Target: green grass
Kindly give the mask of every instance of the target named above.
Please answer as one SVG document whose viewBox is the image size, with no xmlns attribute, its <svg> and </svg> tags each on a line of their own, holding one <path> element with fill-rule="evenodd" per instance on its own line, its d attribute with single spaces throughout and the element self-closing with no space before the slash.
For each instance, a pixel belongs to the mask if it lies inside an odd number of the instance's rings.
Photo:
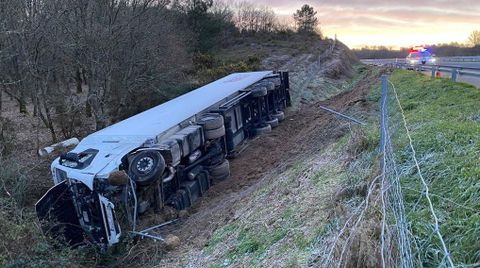
<svg viewBox="0 0 480 268">
<path fill-rule="evenodd" d="M 474 87 L 463 83 L 455 83 L 445 79 L 433 79 L 427 76 L 411 72 L 398 70 L 393 73 L 389 79 L 395 84 L 406 118 L 423 175 L 429 185 L 434 207 L 440 221 L 440 229 L 455 264 L 472 264 L 480 262 L 480 244 L 478 240 L 480 236 L 480 128 L 479 120 L 480 100 L 480 91 Z M 411 225 L 416 244 L 415 250 L 418 263 L 426 267 L 435 267 L 440 264 L 442 256 L 438 239 L 432 235 L 432 217 L 425 198 L 421 193 L 423 189 L 412 163 L 411 153 L 398 110 L 394 108 L 396 104 L 393 100 L 389 103 L 391 117 L 390 124 L 397 127 L 393 139 L 397 159 L 403 171 L 401 178 L 407 215 Z M 378 93 L 371 93 L 371 99 L 378 99 Z"/>
<path fill-rule="evenodd" d="M 480 91 L 470 86 L 441 79 L 431 79 L 423 75 L 404 71 L 395 71 L 390 78 L 398 90 L 423 174 L 430 186 L 432 200 L 441 225 L 441 230 L 455 264 L 474 264 L 480 262 L 480 244 L 477 239 L 480 235 L 480 144 Z M 326 238 L 334 236 L 343 223 L 343 211 L 327 208 L 332 214 L 328 217 L 307 218 L 309 222 L 315 219 L 315 226 L 304 230 L 305 222 L 297 220 L 309 210 L 300 198 L 298 203 L 294 203 L 275 214 L 275 223 L 268 228 L 263 225 L 264 221 L 256 222 L 268 209 L 261 208 L 245 221 L 227 225 L 214 233 L 209 244 L 219 249 L 225 246 L 219 242 L 229 243 L 229 249 L 222 253 L 211 267 L 219 267 L 241 265 L 254 267 L 264 265 L 273 255 L 283 260 L 286 267 L 304 266 L 314 250 L 323 248 Z M 282 177 L 282 182 L 274 185 L 289 187 L 298 177 L 307 176 L 310 190 L 322 195 L 334 185 L 340 184 L 342 191 L 333 205 L 341 204 L 342 210 L 352 211 L 364 198 L 364 185 L 377 175 L 379 130 L 374 116 L 367 127 L 357 128 L 328 147 L 328 155 L 348 154 L 353 158 L 342 165 L 336 161 L 320 162 L 313 170 L 308 162 L 296 162 Z M 443 259 L 439 242 L 432 230 L 432 218 L 426 201 L 422 194 L 422 187 L 413 165 L 408 140 L 405 135 L 399 111 L 395 108 L 393 98 L 389 104 L 391 114 L 389 123 L 393 126 L 392 137 L 401 178 L 407 215 L 412 231 L 416 267 L 438 267 Z M 265 202 L 275 189 L 272 183 L 254 194 L 257 202 Z M 380 86 L 376 85 L 368 96 L 369 102 L 378 103 Z M 378 206 L 367 211 L 366 218 L 375 221 L 379 214 Z M 379 242 L 373 231 L 367 239 L 374 243 Z M 286 197 L 277 196 L 279 202 Z M 302 192 L 296 199 L 307 192 Z"/>
<path fill-rule="evenodd" d="M 223 241 L 230 235 L 235 231 L 238 229 L 238 224 L 234 223 L 225 226 L 215 231 L 212 236 L 207 243 L 205 247 L 205 251 L 207 254 L 211 254 L 213 250 L 219 243 Z"/>
<path fill-rule="evenodd" d="M 262 261 L 265 256 L 266 251 L 270 249 L 275 244 L 283 239 L 290 233 L 294 239 L 295 246 L 298 248 L 303 249 L 307 247 L 311 242 L 301 234 L 292 230 L 302 224 L 299 220 L 296 219 L 295 210 L 293 207 L 287 207 L 282 213 L 279 221 L 279 225 L 273 228 L 269 229 L 262 225 L 244 226 L 235 234 L 231 237 L 221 234 L 229 233 L 230 235 L 232 230 L 231 225 L 225 226 L 215 233 L 208 244 L 215 244 L 216 237 L 220 237 L 221 241 L 227 239 L 235 239 L 234 247 L 227 252 L 226 253 L 220 263 L 223 264 L 231 264 L 236 262 L 247 256 L 251 257 L 249 263 L 252 266 L 257 266 L 261 260 Z M 239 226 L 235 225 L 235 229 Z"/>
<path fill-rule="evenodd" d="M 342 188 L 352 188 L 349 195 L 340 201 L 347 204 L 359 203 L 360 195 L 356 190 L 371 174 L 378 144 L 378 129 L 370 127 L 358 128 L 351 134 L 347 134 L 329 146 L 314 159 L 322 159 L 321 163 L 313 162 L 304 160 L 295 162 L 290 168 L 281 175 L 277 183 L 268 184 L 254 194 L 256 202 L 260 204 L 268 200 L 273 191 L 279 192 L 298 184 L 298 178 L 305 177 L 303 183 L 310 185 L 297 193 L 290 193 L 294 198 L 281 195 L 277 195 L 275 201 L 283 204 L 281 211 L 273 211 L 269 209 L 269 205 L 250 208 L 256 211 L 248 219 L 238 220 L 219 229 L 213 234 L 203 254 L 210 255 L 214 252 L 221 253 L 215 256 L 216 260 L 210 267 L 242 266 L 255 267 L 261 267 L 274 258 L 282 259 L 286 267 L 297 267 L 306 265 L 312 257 L 312 253 L 323 247 L 326 237 L 330 237 L 343 224 L 337 216 L 327 217 L 333 208 L 325 204 L 325 196 L 330 196 L 333 187 L 340 184 Z M 341 165 L 342 161 L 338 159 L 341 155 L 355 147 L 357 158 L 348 165 Z M 324 205 L 328 206 L 324 210 L 310 214 L 314 207 Z M 318 199 L 317 203 L 310 199 L 315 195 Z M 225 244 L 229 245 L 227 250 L 223 250 Z M 266 220 L 265 213 L 269 213 Z"/>
</svg>

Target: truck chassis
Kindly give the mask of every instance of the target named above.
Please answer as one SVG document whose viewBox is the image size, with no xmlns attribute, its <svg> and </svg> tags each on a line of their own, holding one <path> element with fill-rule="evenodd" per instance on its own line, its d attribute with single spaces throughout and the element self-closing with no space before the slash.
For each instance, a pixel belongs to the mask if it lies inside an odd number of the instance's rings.
<svg viewBox="0 0 480 268">
<path fill-rule="evenodd" d="M 151 210 L 158 212 L 167 207 L 183 210 L 189 207 L 214 184 L 230 177 L 229 159 L 234 158 L 246 139 L 269 132 L 285 118 L 284 110 L 291 105 L 288 72 L 267 72 L 235 73 L 184 95 L 87 136 L 74 150 L 62 155 L 53 161 L 51 167 L 54 186 L 36 203 L 36 210 L 44 233 L 48 236 L 62 239 L 71 246 L 94 244 L 104 250 L 120 241 L 122 229 L 129 228 L 135 234 L 137 218 Z"/>
</svg>

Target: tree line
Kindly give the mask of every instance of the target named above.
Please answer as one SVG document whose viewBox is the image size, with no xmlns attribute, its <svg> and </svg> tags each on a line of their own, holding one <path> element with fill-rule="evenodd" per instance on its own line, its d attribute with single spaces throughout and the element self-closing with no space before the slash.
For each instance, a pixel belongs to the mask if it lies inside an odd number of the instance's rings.
<svg viewBox="0 0 480 268">
<path fill-rule="evenodd" d="M 28 107 L 33 107 L 31 113 L 39 118 L 44 126 L 50 130 L 53 142 L 57 140 L 60 132 L 64 137 L 70 137 L 79 133 L 88 121 L 97 130 L 148 107 L 171 98 L 178 85 L 184 83 L 192 72 L 195 55 L 229 43 L 234 38 L 255 34 L 302 31 L 311 31 L 317 24 L 313 13 L 301 15 L 297 18 L 306 20 L 295 28 L 279 23 L 275 14 L 271 8 L 243 2 L 232 6 L 217 0 L 25 0 L 6 0 L 0 2 L 0 117 L 2 108 L 2 97 L 9 97 L 18 103 L 20 113 L 29 113 Z M 305 23 L 313 25 L 305 28 Z"/>
<path fill-rule="evenodd" d="M 372 46 L 359 49 L 352 49 L 359 59 L 374 59 L 397 58 L 405 58 L 409 53 L 411 48 L 405 48 L 395 49 L 390 47 L 380 46 Z M 464 56 L 476 56 L 480 55 L 480 45 L 473 47 L 468 47 L 457 44 L 453 44 L 445 44 L 435 45 L 429 46 L 429 50 L 436 56 L 441 57 Z"/>
<path fill-rule="evenodd" d="M 430 50 L 437 56 L 441 57 L 458 56 L 476 56 L 480 55 L 480 31 L 473 31 L 469 36 L 467 42 L 463 44 L 461 43 L 455 42 L 447 44 L 440 44 L 429 46 Z M 381 46 L 368 46 L 358 49 L 352 49 L 359 59 L 371 59 L 394 58 L 405 58 L 409 53 L 411 48 L 406 48 L 394 49 L 393 47 Z"/>
</svg>

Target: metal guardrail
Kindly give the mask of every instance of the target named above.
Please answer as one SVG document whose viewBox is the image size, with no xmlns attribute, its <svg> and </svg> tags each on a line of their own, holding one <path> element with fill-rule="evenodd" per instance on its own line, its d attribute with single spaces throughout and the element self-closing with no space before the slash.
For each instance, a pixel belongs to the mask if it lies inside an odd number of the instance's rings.
<svg viewBox="0 0 480 268">
<path fill-rule="evenodd" d="M 459 76 L 466 76 L 480 78 L 480 67 L 470 67 L 451 65 L 440 65 L 442 64 L 434 65 L 411 65 L 406 63 L 404 59 L 380 59 L 376 60 L 362 60 L 363 63 L 368 64 L 387 66 L 395 68 L 409 69 L 413 69 L 419 71 L 424 71 L 431 70 L 431 77 L 435 77 L 441 72 L 448 72 L 451 76 L 451 80 L 456 81 Z"/>
<path fill-rule="evenodd" d="M 480 62 L 480 56 L 461 56 L 457 57 L 444 57 L 440 58 L 442 62 Z"/>
<path fill-rule="evenodd" d="M 436 77 L 439 72 L 450 72 L 452 81 L 457 81 L 458 76 L 467 76 L 480 78 L 480 68 L 470 67 L 457 66 L 443 65 L 409 65 L 405 63 L 394 63 L 392 64 L 382 64 L 396 68 L 403 68 L 407 69 L 411 68 L 418 71 L 424 71 L 431 70 L 431 77 Z"/>
<path fill-rule="evenodd" d="M 454 57 L 436 57 L 437 60 L 438 58 L 438 62 L 480 62 L 480 56 L 456 56 Z M 380 62 L 393 62 L 400 63 L 405 62 L 405 58 L 389 58 L 387 59 L 362 59 L 361 61 L 365 63 Z"/>
</svg>

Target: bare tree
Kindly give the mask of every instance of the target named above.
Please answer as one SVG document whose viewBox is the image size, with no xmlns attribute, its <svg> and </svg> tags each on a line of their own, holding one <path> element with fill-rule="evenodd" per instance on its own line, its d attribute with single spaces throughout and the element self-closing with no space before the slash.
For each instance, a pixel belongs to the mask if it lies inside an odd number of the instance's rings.
<svg viewBox="0 0 480 268">
<path fill-rule="evenodd" d="M 280 33 L 293 33 L 295 30 L 295 26 L 293 22 L 290 19 L 286 18 L 281 19 L 283 20 L 278 19 L 276 24 L 275 25 L 275 32 Z"/>
<path fill-rule="evenodd" d="M 276 16 L 272 9 L 266 6 L 258 6 L 253 4 L 249 2 L 239 2 L 236 7 L 236 13 L 234 18 L 235 24 L 241 33 L 273 32 L 275 30 L 276 22 Z"/>
<path fill-rule="evenodd" d="M 469 35 L 468 40 L 469 45 L 474 46 L 480 45 L 480 31 L 476 31 L 478 30 L 474 31 Z"/>
<path fill-rule="evenodd" d="M 0 81 L 6 92 L 18 101 L 21 112 L 26 112 L 27 101 L 29 97 L 34 108 L 34 112 L 51 132 L 52 140 L 56 140 L 58 127 L 64 136 L 72 135 L 77 127 L 81 127 L 83 118 L 88 115 L 88 109 L 93 115 L 96 130 L 102 128 L 113 122 L 137 111 L 136 107 L 148 104 L 149 99 L 143 97 L 150 95 L 162 95 L 161 87 L 179 80 L 184 69 L 189 63 L 187 49 L 180 30 L 176 28 L 170 12 L 166 8 L 167 1 L 147 0 L 117 0 L 107 1 L 85 0 L 7 0 L 0 5 L 1 16 L 0 49 Z M 88 89 L 85 95 L 81 84 L 86 84 Z M 141 104 L 136 103 L 139 98 L 146 101 Z"/>
</svg>

